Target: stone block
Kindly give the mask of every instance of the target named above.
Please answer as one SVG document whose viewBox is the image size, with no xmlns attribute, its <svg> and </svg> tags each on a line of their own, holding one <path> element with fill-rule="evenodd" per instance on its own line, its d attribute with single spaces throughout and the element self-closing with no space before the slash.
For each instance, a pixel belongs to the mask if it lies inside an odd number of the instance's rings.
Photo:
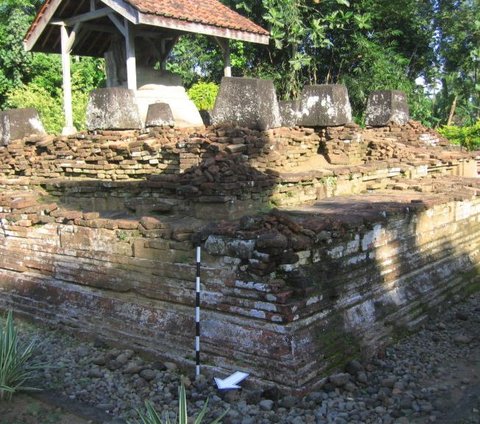
<svg viewBox="0 0 480 424">
<path fill-rule="evenodd" d="M 281 119 L 282 127 L 293 127 L 297 126 L 302 116 L 301 111 L 301 104 L 300 100 L 289 100 L 287 101 L 279 101 L 279 107 Z"/>
<path fill-rule="evenodd" d="M 91 92 L 87 108 L 87 129 L 92 131 L 95 130 L 116 130 L 141 129 L 142 125 L 134 92 L 128 89 L 119 87 L 113 88 L 105 88 L 97 89 Z"/>
<path fill-rule="evenodd" d="M 36 110 L 32 108 L 25 108 L 23 109 L 15 109 L 3 111 L 0 112 L 0 145 L 8 145 L 12 140 L 21 139 L 27 136 L 34 135 L 44 135 L 45 131 L 42 123 Z"/>
<path fill-rule="evenodd" d="M 265 130 L 281 126 L 281 121 L 279 108 L 274 86 L 271 80 L 231 77 L 223 77 L 212 115 L 212 123 L 215 125 L 228 123 L 253 129 Z"/>
<path fill-rule="evenodd" d="M 318 127 L 337 126 L 344 125 L 352 121 L 352 116 L 351 107 L 346 86 L 342 85 L 308 85 L 302 90 L 301 101 L 301 118 L 299 122 L 300 125 L 310 127 Z"/>
<path fill-rule="evenodd" d="M 212 111 L 210 110 L 200 110 L 199 112 L 203 122 L 205 126 L 209 126 L 212 125 Z"/>
<path fill-rule="evenodd" d="M 210 235 L 205 243 L 205 249 L 210 255 L 217 256 L 228 256 L 237 257 L 243 259 L 249 259 L 252 257 L 255 246 L 255 240 L 238 240 L 216 235 Z"/>
<path fill-rule="evenodd" d="M 167 103 L 171 109 L 175 123 L 175 127 L 181 128 L 202 127 L 203 122 L 199 112 L 195 105 L 188 97 L 184 87 L 180 86 L 168 86 L 160 84 L 148 84 L 150 85 L 140 87 L 136 93 L 136 101 L 139 109 L 140 119 L 145 123 L 149 105 L 156 103 Z"/>
<path fill-rule="evenodd" d="M 163 126 L 174 126 L 174 119 L 172 111 L 170 107 L 167 103 L 155 103 L 149 105 L 145 125 L 146 127 Z"/>
<path fill-rule="evenodd" d="M 382 90 L 380 91 L 375 91 L 370 94 L 367 105 L 366 116 L 366 125 L 376 127 L 385 126 L 391 123 L 394 123 L 398 125 L 405 125 L 409 120 L 409 109 L 406 96 L 404 92 L 396 90 Z"/>
</svg>

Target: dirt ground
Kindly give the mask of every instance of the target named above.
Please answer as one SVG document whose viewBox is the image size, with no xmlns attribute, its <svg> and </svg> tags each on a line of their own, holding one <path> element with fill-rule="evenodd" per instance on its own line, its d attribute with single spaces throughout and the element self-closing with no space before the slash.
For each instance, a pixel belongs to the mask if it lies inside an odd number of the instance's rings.
<svg viewBox="0 0 480 424">
<path fill-rule="evenodd" d="M 26 394 L 19 394 L 14 396 L 11 401 L 4 401 L 0 402 L 0 424 L 92 424 L 93 421 L 82 418 L 66 411 L 60 407 L 50 404 Z"/>
<path fill-rule="evenodd" d="M 436 403 L 440 405 L 440 409 L 444 414 L 436 423 L 443 424 L 480 424 L 480 352 L 476 351 L 470 356 L 454 364 L 442 364 L 451 371 L 448 376 L 437 383 L 442 384 L 449 384 L 453 386 L 447 393 L 437 398 Z"/>
<path fill-rule="evenodd" d="M 433 387 L 435 395 L 430 400 L 435 410 L 440 411 L 441 415 L 431 416 L 426 415 L 411 419 L 404 417 L 399 418 L 393 423 L 398 424 L 480 424 L 480 343 L 480 304 L 468 316 L 461 319 L 452 319 L 442 327 L 445 332 L 444 342 L 450 344 L 449 350 L 454 356 L 448 355 L 447 349 L 440 344 L 431 353 L 433 361 L 438 372 L 432 373 L 422 381 L 416 381 L 425 391 L 431 393 Z M 53 392 L 38 392 L 30 394 L 16 394 L 11 402 L 0 402 L 0 424 L 117 424 L 122 422 L 97 409 L 78 404 L 68 398 L 64 398 Z M 455 348 L 452 340 L 459 334 L 469 334 L 471 338 L 469 343 L 457 346 L 461 353 Z M 382 424 L 376 422 L 372 424 Z"/>
<path fill-rule="evenodd" d="M 436 402 L 444 414 L 439 420 L 431 421 L 426 417 L 410 422 L 412 424 L 425 424 L 434 422 L 440 424 L 480 424 L 480 352 L 475 352 L 474 356 L 465 359 L 454 364 L 439 364 L 446 367 L 447 376 L 441 380 L 424 381 L 425 387 L 437 384 L 451 385 L 451 390 L 438 395 Z M 111 420 L 100 416 L 98 411 L 92 412 L 90 408 L 86 410 L 74 403 L 66 401 L 63 407 L 58 405 L 65 401 L 58 398 L 53 399 L 53 394 L 34 395 L 18 394 L 9 402 L 0 402 L 0 424 L 98 424 L 107 422 Z"/>
</svg>

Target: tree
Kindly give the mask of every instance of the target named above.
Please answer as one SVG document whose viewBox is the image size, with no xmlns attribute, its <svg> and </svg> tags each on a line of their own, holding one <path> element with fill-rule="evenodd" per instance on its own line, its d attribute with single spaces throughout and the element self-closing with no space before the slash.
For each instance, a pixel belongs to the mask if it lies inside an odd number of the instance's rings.
<svg viewBox="0 0 480 424">
<path fill-rule="evenodd" d="M 255 56 L 268 59 L 247 70 L 247 74 L 271 77 L 275 82 L 280 96 L 284 98 L 297 97 L 304 84 L 329 83 L 345 83 L 349 88 L 354 114 L 359 118 L 364 110 L 369 91 L 381 88 L 400 89 L 407 92 L 414 117 L 428 123 L 431 113 L 431 103 L 422 89 L 415 84 L 415 78 L 428 75 L 435 57 L 431 44 L 434 28 L 431 22 L 434 11 L 433 4 L 427 0 L 406 0 L 398 3 L 385 0 L 359 0 L 351 3 L 346 0 L 262 0 L 262 9 L 254 8 L 252 1 L 237 2 L 237 6 L 254 15 L 258 23 L 260 18 L 270 28 L 273 41 L 266 54 L 259 54 Z"/>
<path fill-rule="evenodd" d="M 31 55 L 24 51 L 22 42 L 37 7 L 41 4 L 41 0 L 0 0 L 0 109 L 4 105 L 8 91 L 19 86 L 24 82 L 27 82 L 32 70 L 31 63 Z"/>
<path fill-rule="evenodd" d="M 0 109 L 11 107 L 34 107 L 39 111 L 47 131 L 54 132 L 59 132 L 63 126 L 62 89 L 62 73 L 60 56 L 54 54 L 30 53 L 25 51 L 23 47 L 23 39 L 35 15 L 37 8 L 44 2 L 41 0 L 0 0 Z M 88 93 L 103 83 L 104 79 L 103 61 L 92 58 L 82 58 L 74 57 L 72 65 L 72 83 L 74 102 L 74 120 L 78 128 L 83 128 L 85 124 L 85 111 Z"/>
<path fill-rule="evenodd" d="M 476 0 L 403 0 L 399 2 L 383 0 L 221 0 L 228 6 L 236 9 L 262 26 L 270 29 L 272 42 L 267 46 L 231 41 L 233 75 L 266 78 L 274 80 L 279 97 L 283 99 L 296 98 L 305 84 L 330 83 L 344 83 L 348 87 L 355 117 L 360 120 L 369 94 L 373 89 L 398 89 L 405 91 L 409 100 L 412 117 L 430 125 L 448 121 L 450 116 L 458 122 L 474 123 L 480 115 L 480 2 Z M 18 104 L 20 89 L 22 94 L 50 95 L 59 100 L 61 86 L 59 57 L 54 55 L 30 54 L 23 51 L 22 39 L 41 0 L 0 0 L 0 108 L 5 108 L 8 102 Z M 167 69 L 181 75 L 187 88 L 198 82 L 219 82 L 223 74 L 222 52 L 211 37 L 184 35 L 175 47 L 167 63 Z M 89 58 L 80 58 L 73 61 L 73 85 L 78 93 L 87 92 L 101 84 L 104 75 L 102 61 Z M 420 78 L 428 85 L 427 89 L 415 82 Z M 437 93 L 431 88 L 440 82 L 441 90 Z"/>
<path fill-rule="evenodd" d="M 436 24 L 437 28 L 437 67 L 438 77 L 441 81 L 442 88 L 438 95 L 436 113 L 443 122 L 450 124 L 449 117 L 456 117 L 456 122 L 473 125 L 480 118 L 480 2 L 476 0 L 450 1 L 439 0 L 437 4 Z"/>
</svg>

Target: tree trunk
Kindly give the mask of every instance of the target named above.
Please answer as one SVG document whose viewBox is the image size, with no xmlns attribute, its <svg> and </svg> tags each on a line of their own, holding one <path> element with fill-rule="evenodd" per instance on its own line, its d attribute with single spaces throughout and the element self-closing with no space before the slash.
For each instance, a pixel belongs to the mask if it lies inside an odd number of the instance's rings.
<svg viewBox="0 0 480 424">
<path fill-rule="evenodd" d="M 450 126 L 452 123 L 456 108 L 457 100 L 457 95 L 455 95 L 454 99 L 451 106 L 449 116 L 447 122 L 447 126 Z"/>
</svg>

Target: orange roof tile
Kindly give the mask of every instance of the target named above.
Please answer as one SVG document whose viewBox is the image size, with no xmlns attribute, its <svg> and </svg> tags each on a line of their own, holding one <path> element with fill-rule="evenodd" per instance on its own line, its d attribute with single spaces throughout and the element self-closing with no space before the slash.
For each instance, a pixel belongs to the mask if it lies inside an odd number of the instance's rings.
<svg viewBox="0 0 480 424">
<path fill-rule="evenodd" d="M 142 13 L 150 15 L 156 15 L 190 22 L 194 22 L 209 25 L 269 36 L 269 32 L 221 3 L 217 0 L 127 0 L 125 1 Z"/>
<path fill-rule="evenodd" d="M 223 29 L 227 31 L 236 31 L 240 33 L 250 34 L 254 37 L 263 37 L 258 41 L 253 41 L 256 39 L 245 38 L 245 40 L 256 42 L 268 43 L 269 32 L 245 17 L 236 12 L 224 5 L 219 0 L 119 0 L 120 3 L 128 4 L 141 15 L 153 18 L 157 17 L 173 21 L 177 20 L 179 23 L 204 25 L 206 27 Z M 36 17 L 24 38 L 27 42 L 35 33 L 39 34 L 43 31 L 48 22 L 46 21 L 42 22 L 44 15 L 52 15 L 60 4 L 67 3 L 67 0 L 45 0 Z M 236 38 L 227 35 L 226 38 Z M 200 33 L 209 33 L 207 32 L 197 31 Z M 189 26 L 185 30 L 190 31 Z M 191 32 L 197 32 L 194 28 Z M 75 0 L 70 0 L 75 4 Z"/>
</svg>

